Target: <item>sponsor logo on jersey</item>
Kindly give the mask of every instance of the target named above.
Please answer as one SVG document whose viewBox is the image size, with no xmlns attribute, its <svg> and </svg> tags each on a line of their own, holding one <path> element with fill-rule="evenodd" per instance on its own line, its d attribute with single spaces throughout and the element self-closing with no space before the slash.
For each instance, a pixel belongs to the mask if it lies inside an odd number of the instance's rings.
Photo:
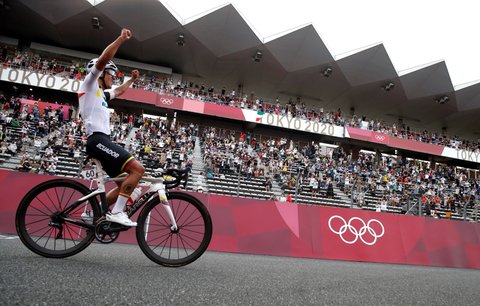
<svg viewBox="0 0 480 306">
<path fill-rule="evenodd" d="M 96 145 L 96 147 L 107 154 L 115 158 L 117 158 L 119 157 L 119 153 L 116 152 L 107 147 L 100 143 Z"/>
</svg>

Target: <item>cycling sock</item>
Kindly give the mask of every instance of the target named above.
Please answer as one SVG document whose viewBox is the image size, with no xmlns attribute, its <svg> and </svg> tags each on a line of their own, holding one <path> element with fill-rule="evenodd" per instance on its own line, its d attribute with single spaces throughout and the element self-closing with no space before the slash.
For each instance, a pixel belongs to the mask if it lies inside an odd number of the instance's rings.
<svg viewBox="0 0 480 306">
<path fill-rule="evenodd" d="M 129 197 L 129 195 L 119 194 L 119 195 L 115 204 L 115 205 L 112 210 L 111 213 L 114 214 L 121 212 L 123 212 L 124 209 L 127 201 Z"/>
</svg>

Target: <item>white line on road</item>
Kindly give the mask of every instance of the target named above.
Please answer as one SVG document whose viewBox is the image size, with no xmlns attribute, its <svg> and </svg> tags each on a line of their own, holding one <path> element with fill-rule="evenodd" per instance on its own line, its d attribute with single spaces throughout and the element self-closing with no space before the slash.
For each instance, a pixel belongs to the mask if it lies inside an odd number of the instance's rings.
<svg viewBox="0 0 480 306">
<path fill-rule="evenodd" d="M 6 240 L 10 240 L 20 238 L 17 236 L 10 236 L 0 235 L 0 239 Z"/>
</svg>

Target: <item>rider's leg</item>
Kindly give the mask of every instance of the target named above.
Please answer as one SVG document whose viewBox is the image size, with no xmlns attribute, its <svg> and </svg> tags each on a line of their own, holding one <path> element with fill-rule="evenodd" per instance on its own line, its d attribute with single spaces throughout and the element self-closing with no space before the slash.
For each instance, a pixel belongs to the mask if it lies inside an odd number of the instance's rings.
<svg viewBox="0 0 480 306">
<path fill-rule="evenodd" d="M 107 193 L 106 198 L 108 206 L 110 206 L 114 204 L 115 203 L 120 191 L 121 182 L 117 182 L 117 187 L 114 188 Z"/>
<path fill-rule="evenodd" d="M 144 166 L 136 160 L 132 160 L 132 161 L 128 163 L 124 170 L 129 174 L 125 180 L 126 181 L 121 182 L 119 189 L 118 187 L 118 196 L 116 200 L 115 205 L 112 210 L 112 214 L 115 214 L 119 212 L 123 212 L 127 201 L 133 191 L 138 184 L 145 171 Z M 113 195 L 117 192 L 114 191 Z"/>
</svg>

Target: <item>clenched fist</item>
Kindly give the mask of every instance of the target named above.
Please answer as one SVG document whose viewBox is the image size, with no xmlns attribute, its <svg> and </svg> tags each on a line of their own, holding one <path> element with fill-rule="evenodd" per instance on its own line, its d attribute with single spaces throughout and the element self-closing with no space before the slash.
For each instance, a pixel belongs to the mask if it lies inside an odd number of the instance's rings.
<svg viewBox="0 0 480 306">
<path fill-rule="evenodd" d="M 123 28 L 125 29 L 122 29 L 120 37 L 124 40 L 129 40 L 132 36 L 131 30 Z"/>
<path fill-rule="evenodd" d="M 137 70 L 132 70 L 131 75 L 131 80 L 134 81 L 138 79 L 139 75 L 139 71 Z"/>
</svg>

